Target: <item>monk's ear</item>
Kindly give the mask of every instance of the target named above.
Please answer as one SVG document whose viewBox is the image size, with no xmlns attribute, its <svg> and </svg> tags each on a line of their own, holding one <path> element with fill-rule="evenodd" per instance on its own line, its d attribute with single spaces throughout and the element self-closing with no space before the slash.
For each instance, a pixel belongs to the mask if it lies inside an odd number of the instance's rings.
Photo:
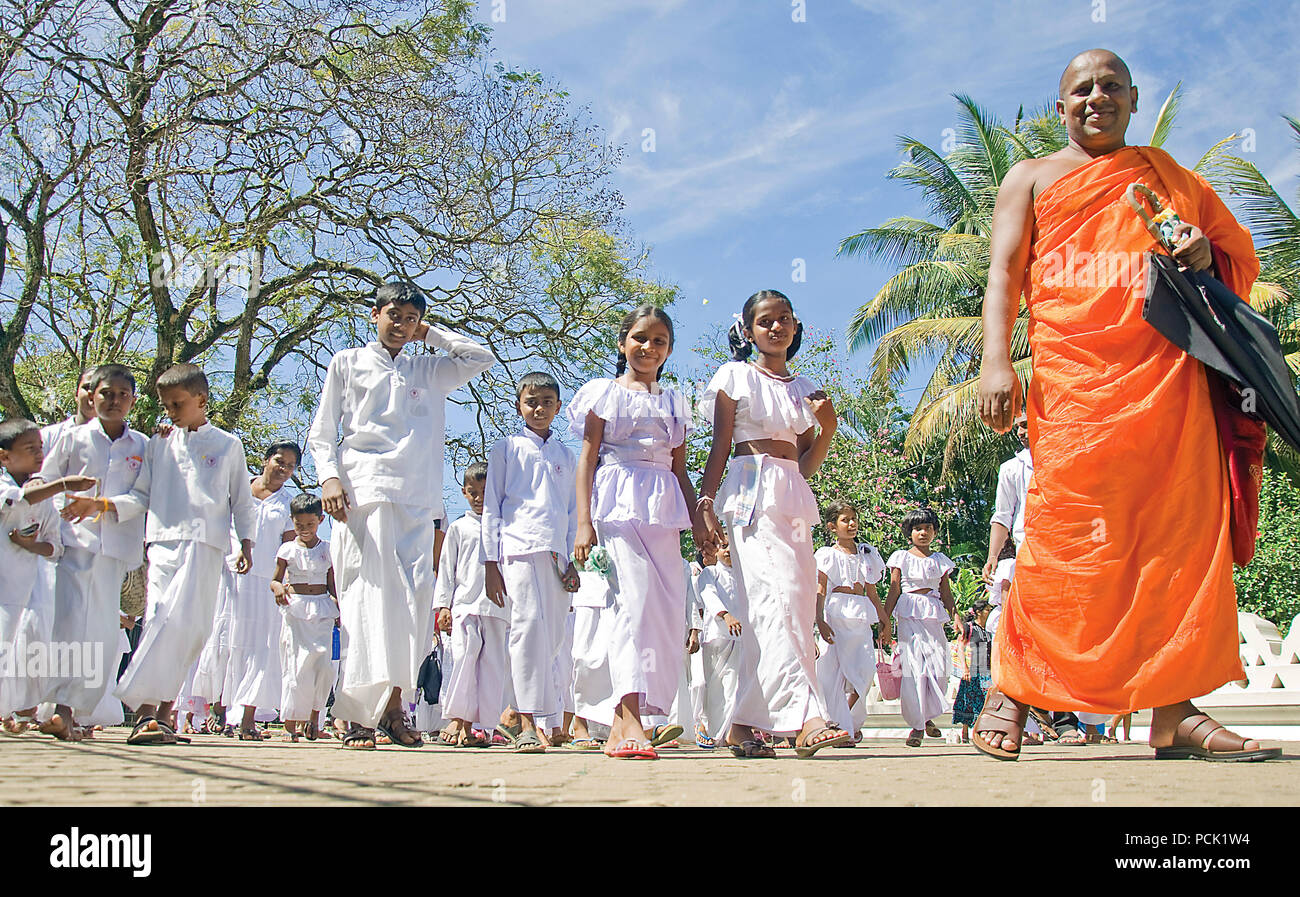
<svg viewBox="0 0 1300 897">
<path fill-rule="evenodd" d="M 1058 99 L 1055 104 L 1055 108 L 1062 124 L 1066 123 L 1065 103 L 1063 99 L 1059 98 Z"/>
<path fill-rule="evenodd" d="M 1138 89 L 1136 85 L 1130 87 L 1131 105 L 1131 112 L 1137 112 L 1138 108 Z"/>
</svg>

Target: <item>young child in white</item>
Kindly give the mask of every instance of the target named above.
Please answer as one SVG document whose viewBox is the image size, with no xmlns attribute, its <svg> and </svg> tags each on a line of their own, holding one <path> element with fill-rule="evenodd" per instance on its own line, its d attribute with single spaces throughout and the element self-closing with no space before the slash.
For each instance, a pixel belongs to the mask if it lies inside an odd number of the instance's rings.
<svg viewBox="0 0 1300 897">
<path fill-rule="evenodd" d="M 296 528 L 290 510 L 291 498 L 284 486 L 294 474 L 301 460 L 301 448 L 294 442 L 278 442 L 268 447 L 263 456 L 263 470 L 249 482 L 256 512 L 252 561 L 248 570 L 234 578 L 234 591 L 229 594 L 228 656 L 226 676 L 219 696 L 227 707 L 242 707 L 242 717 L 238 731 L 239 740 L 261 740 L 264 734 L 255 727 L 257 709 L 270 710 L 280 705 L 283 678 L 280 666 L 281 654 L 282 617 L 271 598 L 271 581 L 277 569 L 278 552 L 282 545 L 292 542 Z"/>
<path fill-rule="evenodd" d="M 821 516 L 806 479 L 816 472 L 827 455 L 837 422 L 832 401 L 807 378 L 789 373 L 787 361 L 797 351 L 802 330 L 786 295 L 767 289 L 750 296 L 729 336 L 735 360 L 722 366 L 708 386 L 700 402 L 704 415 L 713 421 L 713 443 L 700 488 L 702 512 L 714 543 L 729 542 L 735 559 L 737 597 L 743 613 L 748 671 L 742 675 L 728 746 L 738 758 L 775 757 L 775 751 L 759 740 L 755 728 L 780 735 L 796 735 L 796 753 L 801 759 L 850 740 L 848 733 L 827 724 L 825 706 L 816 677 L 814 631 L 817 572 L 810 532 Z M 757 350 L 757 361 L 745 362 Z M 719 517 L 728 527 L 723 535 Z M 728 462 L 734 441 L 735 457 Z"/>
<path fill-rule="evenodd" d="M 661 308 L 645 304 L 624 316 L 618 335 L 617 377 L 589 381 L 575 396 L 569 414 L 571 428 L 584 436 L 578 478 L 576 559 L 582 563 L 597 542 L 610 552 L 615 621 L 609 647 L 613 694 L 618 702 L 606 754 L 619 759 L 654 759 L 656 755 L 641 715 L 667 715 L 677 694 L 686 641 L 686 591 L 679 532 L 694 525 L 695 492 L 686 469 L 684 444 L 691 411 L 678 391 L 660 386 L 658 378 L 673 346 L 672 320 Z M 702 527 L 695 536 L 705 539 Z"/>
<path fill-rule="evenodd" d="M 929 548 L 937 533 L 939 519 L 932 509 L 922 508 L 905 514 L 901 529 L 911 548 L 893 552 L 887 562 L 892 576 L 884 609 L 886 616 L 894 615 L 898 622 L 898 642 L 902 655 L 901 712 L 911 731 L 905 743 L 912 747 L 920 746 L 923 734 L 935 738 L 943 737 L 933 719 L 948 709 L 946 694 L 949 676 L 949 646 L 943 626 L 951 619 L 955 630 L 960 631 L 960 623 L 951 592 L 950 575 L 957 567 L 947 556 Z"/>
<path fill-rule="evenodd" d="M 704 624 L 701 633 L 701 643 L 703 690 L 701 718 L 697 730 L 697 745 L 705 749 L 713 749 L 718 740 L 725 739 L 733 720 L 741 674 L 747 667 L 743 659 L 745 644 L 741 637 L 745 628 L 737 615 L 739 608 L 730 547 L 723 545 L 712 551 L 703 553 L 704 567 L 697 580 L 696 586 L 704 611 Z"/>
<path fill-rule="evenodd" d="M 572 674 L 575 712 L 573 740 L 569 746 L 576 750 L 596 750 L 602 746 L 592 737 L 591 727 L 593 723 L 608 727 L 613 725 L 616 702 L 609 665 L 609 643 L 615 620 L 612 593 L 608 578 L 596 569 L 585 569 L 579 572 L 580 588 L 571 598 L 574 611 L 574 628 Z"/>
<path fill-rule="evenodd" d="M 1008 594 L 1011 583 L 1014 578 L 1016 560 L 1015 555 L 998 560 L 995 566 L 988 589 L 989 600 L 992 610 L 988 618 L 986 629 L 991 639 L 995 636 L 1000 622 L 1003 598 Z"/>
<path fill-rule="evenodd" d="M 238 437 L 217 428 L 207 421 L 208 381 L 202 370 L 192 364 L 171 366 L 157 381 L 160 400 L 174 427 L 168 435 L 150 438 L 143 467 L 130 490 L 105 498 L 76 498 L 65 507 L 64 516 L 86 517 L 97 513 L 115 513 L 121 523 L 146 513 L 145 541 L 149 543 L 148 602 L 142 637 L 114 693 L 140 717 L 127 744 L 174 744 L 178 740 L 170 722 L 173 703 L 212 630 L 223 555 L 229 546 L 232 525 L 241 545 L 239 567 L 246 570 L 251 559 L 255 515 L 244 448 Z"/>
<path fill-rule="evenodd" d="M 343 745 L 352 749 L 375 749 L 375 726 L 397 746 L 420 747 L 423 740 L 405 724 L 402 692 L 411 698 L 430 641 L 434 576 L 435 519 L 442 517 L 442 462 L 445 439 L 444 413 L 447 396 L 493 365 L 493 353 L 468 338 L 422 322 L 427 300 L 415 286 L 395 281 L 376 290 L 371 315 L 378 341 L 339 352 L 331 361 L 308 440 L 321 482 L 323 509 L 342 525 L 332 528 L 332 551 L 341 607 L 343 658 L 332 714 L 354 723 Z M 448 353 L 441 356 L 405 354 L 403 348 L 414 341 Z"/>
<path fill-rule="evenodd" d="M 837 501 L 828 506 L 824 521 L 837 543 L 817 550 L 818 582 L 817 627 L 827 644 L 817 661 L 818 677 L 831 719 L 844 726 L 857 738 L 866 717 L 866 696 L 874 680 L 876 662 L 872 626 L 880 625 L 882 644 L 890 638 L 890 624 L 879 598 L 876 586 L 885 570 L 885 563 L 873 546 L 856 542 L 859 527 L 857 509 L 847 502 Z"/>
<path fill-rule="evenodd" d="M 493 731 L 505 707 L 505 682 L 508 670 L 507 649 L 509 610 L 486 595 L 481 541 L 485 486 L 489 471 L 487 463 L 475 462 L 464 471 L 461 490 L 471 509 L 451 525 L 444 539 L 434 599 L 438 630 L 450 633 L 453 662 L 449 677 L 444 669 L 446 696 L 442 703 L 444 716 L 452 720 L 440 738 L 445 743 L 466 747 L 488 747 L 490 741 L 473 730 Z"/>
<path fill-rule="evenodd" d="M 579 578 L 570 559 L 577 523 L 574 481 L 577 459 L 553 434 L 550 426 L 561 406 L 559 385 L 550 374 L 534 372 L 523 375 L 517 386 L 517 408 L 526 425 L 521 430 L 498 441 L 490 451 L 482 519 L 482 545 L 485 568 L 485 588 L 489 601 L 500 606 L 509 601 L 510 619 L 508 654 L 511 682 L 521 727 L 513 747 L 517 752 L 532 753 L 546 750 L 537 730 L 559 726 L 564 706 L 552 668 L 562 650 L 570 601 L 567 580 L 576 591 Z"/>
<path fill-rule="evenodd" d="M 301 493 L 290 501 L 290 513 L 295 538 L 280 545 L 276 555 L 276 566 L 270 582 L 270 590 L 283 614 L 279 668 L 283 670 L 282 691 L 277 700 L 287 740 L 296 742 L 300 731 L 310 741 L 318 736 L 320 715 L 326 703 L 335 677 L 331 659 L 333 629 L 339 614 L 329 543 L 319 537 L 317 531 L 324 518 L 321 503 L 315 495 Z"/>
<path fill-rule="evenodd" d="M 89 644 L 101 653 L 105 667 L 112 667 L 112 676 L 100 676 L 93 682 L 82 676 L 52 678 L 45 700 L 56 704 L 56 712 L 75 727 L 77 717 L 88 715 L 101 702 L 115 678 L 121 629 L 119 608 L 122 583 L 128 571 L 140 565 L 143 559 L 144 518 L 119 521 L 115 514 L 105 513 L 78 522 L 64 521 L 61 532 L 64 549 L 55 570 L 53 642 Z M 113 364 L 96 367 L 86 382 L 94 403 L 95 417 L 83 425 L 65 429 L 43 463 L 40 476 L 48 483 L 70 475 L 89 476 L 99 481 L 102 496 L 131 490 L 143 465 L 147 437 L 129 427 L 126 420 L 136 400 L 136 381 L 128 368 Z"/>
<path fill-rule="evenodd" d="M 5 581 L 0 590 L 0 653 L 0 695 L 0 716 L 8 733 L 19 734 L 35 723 L 37 707 L 47 686 L 46 676 L 29 662 L 28 647 L 45 639 L 42 622 L 52 610 L 41 605 L 50 602 L 50 594 L 38 584 L 38 562 L 41 558 L 57 560 L 62 551 L 59 516 L 50 498 L 61 492 L 94 489 L 97 483 L 92 477 L 76 476 L 27 484 L 41 468 L 44 458 L 40 428 L 28 420 L 17 418 L 0 423 L 0 514 L 0 566 Z M 77 738 L 70 722 L 55 712 L 39 729 L 64 741 Z"/>
</svg>

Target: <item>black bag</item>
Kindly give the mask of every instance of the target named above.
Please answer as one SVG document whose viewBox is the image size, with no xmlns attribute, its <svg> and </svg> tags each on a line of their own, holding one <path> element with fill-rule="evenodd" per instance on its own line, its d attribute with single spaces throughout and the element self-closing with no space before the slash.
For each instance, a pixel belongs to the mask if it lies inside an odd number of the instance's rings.
<svg viewBox="0 0 1300 897">
<path fill-rule="evenodd" d="M 431 651 L 422 663 L 418 671 L 416 685 L 418 702 L 420 694 L 425 704 L 433 705 L 439 703 L 439 695 L 442 682 L 442 673 L 436 652 Z"/>
</svg>

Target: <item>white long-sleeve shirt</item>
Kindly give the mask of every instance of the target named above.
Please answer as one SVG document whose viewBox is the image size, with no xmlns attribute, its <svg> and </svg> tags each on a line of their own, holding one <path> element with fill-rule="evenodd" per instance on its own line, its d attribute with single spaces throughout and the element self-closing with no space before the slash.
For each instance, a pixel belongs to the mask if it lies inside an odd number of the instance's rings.
<svg viewBox="0 0 1300 897">
<path fill-rule="evenodd" d="M 100 480 L 99 495 L 110 496 L 130 492 L 143 468 L 149 438 L 127 426 L 119 439 L 110 439 L 99 420 L 94 419 L 83 425 L 62 428 L 45 459 L 39 476 L 47 482 L 74 475 L 90 476 Z M 62 544 L 127 562 L 133 568 L 142 564 L 146 520 L 140 515 L 124 520 L 110 510 L 98 519 L 88 517 L 78 523 L 63 521 L 61 529 Z M 66 504 L 66 499 L 55 498 L 59 508 Z"/>
<path fill-rule="evenodd" d="M 232 520 L 237 539 L 255 539 L 256 510 L 251 491 L 245 450 L 239 437 L 206 423 L 194 431 L 176 426 L 167 437 L 155 436 L 150 439 L 145 452 L 145 463 L 130 491 L 109 497 L 116 507 L 119 521 L 125 521 L 146 513 L 145 542 L 195 541 L 215 547 L 224 554 L 229 550 Z"/>
<path fill-rule="evenodd" d="M 61 556 L 63 547 L 60 535 L 60 519 L 52 501 L 48 499 L 31 505 L 22 498 L 23 490 L 7 471 L 0 470 L 0 605 L 24 607 L 32 607 L 46 599 L 45 590 L 37 588 L 39 556 L 12 542 L 9 537 L 10 531 L 21 531 L 34 527 L 36 541 L 50 543 L 55 553 L 47 560 L 56 561 Z"/>
<path fill-rule="evenodd" d="M 434 517 L 442 516 L 442 470 L 445 441 L 445 400 L 449 394 L 492 366 L 495 360 L 491 352 L 470 339 L 445 329 L 429 326 L 424 345 L 445 350 L 445 356 L 399 354 L 394 358 L 378 341 L 337 353 L 329 364 L 321 397 L 307 440 L 321 483 L 336 476 L 356 507 L 383 501 L 435 509 Z"/>
<path fill-rule="evenodd" d="M 571 557 L 576 534 L 576 457 L 553 433 L 546 441 L 526 427 L 498 441 L 489 454 L 482 528 L 483 561 L 493 562 L 543 551 L 554 551 L 564 559 Z"/>
<path fill-rule="evenodd" d="M 473 615 L 509 619 L 509 607 L 499 607 L 487 598 L 481 544 L 481 516 L 470 511 L 454 522 L 448 530 L 443 543 L 434 595 L 434 607 L 452 609 L 458 614 Z"/>
<path fill-rule="evenodd" d="M 713 641 L 719 638 L 731 638 L 730 633 L 719 618 L 719 614 L 730 613 L 738 618 L 734 576 L 731 569 L 719 561 L 703 569 L 696 581 L 696 590 L 704 609 L 704 628 L 701 635 L 703 641 Z"/>
<path fill-rule="evenodd" d="M 1033 473 L 1033 465 L 1029 450 L 1025 448 L 1000 466 L 996 493 L 994 513 L 990 522 L 1001 524 L 1010 532 L 1017 547 L 1024 541 L 1024 515 L 1028 489 Z"/>
</svg>

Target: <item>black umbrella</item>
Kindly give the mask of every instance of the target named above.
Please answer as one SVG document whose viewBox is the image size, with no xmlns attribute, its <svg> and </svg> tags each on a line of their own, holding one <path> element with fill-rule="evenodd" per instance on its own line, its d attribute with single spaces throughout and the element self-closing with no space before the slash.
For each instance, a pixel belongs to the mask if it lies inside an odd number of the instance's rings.
<svg viewBox="0 0 1300 897">
<path fill-rule="evenodd" d="M 1181 269 L 1173 258 L 1161 252 L 1146 253 L 1148 263 L 1143 318 L 1174 344 L 1239 386 L 1243 394 L 1243 412 L 1255 415 L 1275 430 L 1284 441 L 1300 452 L 1300 401 L 1274 326 L 1209 272 Z"/>
</svg>

